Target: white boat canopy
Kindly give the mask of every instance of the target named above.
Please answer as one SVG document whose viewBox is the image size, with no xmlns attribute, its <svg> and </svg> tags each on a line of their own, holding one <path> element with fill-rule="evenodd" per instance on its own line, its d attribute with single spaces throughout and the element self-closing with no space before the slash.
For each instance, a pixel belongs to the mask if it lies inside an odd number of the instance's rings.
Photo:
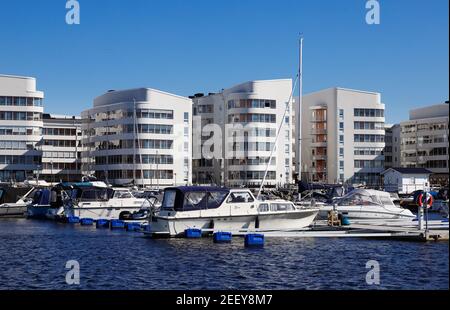
<svg viewBox="0 0 450 310">
<path fill-rule="evenodd" d="M 390 196 L 390 194 L 382 191 L 373 190 L 369 189 L 354 189 L 354 190 L 342 197 L 339 201 L 338 205 L 378 205 L 391 206 L 395 206 Z"/>
</svg>

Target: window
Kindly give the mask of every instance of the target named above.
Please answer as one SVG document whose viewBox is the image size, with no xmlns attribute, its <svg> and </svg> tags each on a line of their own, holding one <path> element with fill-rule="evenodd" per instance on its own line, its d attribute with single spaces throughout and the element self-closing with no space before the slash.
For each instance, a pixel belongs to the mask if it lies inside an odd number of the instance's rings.
<svg viewBox="0 0 450 310">
<path fill-rule="evenodd" d="M 164 194 L 164 196 L 162 204 L 162 209 L 174 209 L 175 204 L 176 192 L 175 190 L 166 190 Z"/>
<path fill-rule="evenodd" d="M 130 192 L 126 191 L 116 191 L 113 198 L 120 199 L 122 199 L 133 198 Z"/>
<path fill-rule="evenodd" d="M 344 148 L 339 148 L 339 156 L 342 156 L 340 157 L 344 156 Z"/>
<path fill-rule="evenodd" d="M 354 111 L 354 116 L 359 117 L 384 117 L 384 110 L 382 109 L 359 109 L 355 108 Z"/>
<path fill-rule="evenodd" d="M 261 203 L 258 209 L 259 212 L 268 212 L 269 210 L 269 205 L 267 203 L 263 203 L 262 205 Z"/>
<path fill-rule="evenodd" d="M 385 136 L 383 135 L 369 135 L 359 134 L 355 134 L 354 137 L 354 142 L 384 142 L 385 140 Z"/>
<path fill-rule="evenodd" d="M 340 143 L 344 143 L 344 135 L 340 135 L 339 137 L 339 141 Z"/>
<path fill-rule="evenodd" d="M 289 203 L 271 203 L 270 206 L 270 211 L 290 211 L 294 210 L 294 207 Z"/>
<path fill-rule="evenodd" d="M 339 116 L 342 120 L 344 117 L 344 110 L 343 109 L 339 109 Z"/>
<path fill-rule="evenodd" d="M 184 112 L 184 122 L 187 123 L 189 122 L 189 113 L 188 112 Z"/>
<path fill-rule="evenodd" d="M 254 202 L 254 200 L 250 193 L 248 192 L 234 192 L 230 194 L 230 196 L 227 201 L 229 203 L 245 203 Z"/>
<path fill-rule="evenodd" d="M 343 131 L 344 129 L 344 124 L 345 123 L 341 122 L 339 124 L 339 129 Z"/>
</svg>

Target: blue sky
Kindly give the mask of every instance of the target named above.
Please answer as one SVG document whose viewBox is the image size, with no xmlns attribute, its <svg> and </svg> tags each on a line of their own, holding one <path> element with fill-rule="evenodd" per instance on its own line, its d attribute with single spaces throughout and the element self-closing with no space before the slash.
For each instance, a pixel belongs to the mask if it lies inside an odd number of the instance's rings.
<svg viewBox="0 0 450 310">
<path fill-rule="evenodd" d="M 381 24 L 368 26 L 365 22 L 365 0 L 102 0 L 79 0 L 81 7 L 81 24 L 69 26 L 65 22 L 65 0 L 0 0 L 0 73 L 33 76 L 38 79 L 38 89 L 45 91 L 46 112 L 76 114 L 92 105 L 93 98 L 108 90 L 141 87 L 151 87 L 186 96 L 199 92 L 212 92 L 249 80 L 295 77 L 298 60 L 297 38 L 299 32 L 304 32 L 304 93 L 335 86 L 381 92 L 387 111 L 387 122 L 393 123 L 408 119 L 408 109 L 449 100 L 449 38 L 448 0 L 380 0 L 381 12 Z"/>
</svg>

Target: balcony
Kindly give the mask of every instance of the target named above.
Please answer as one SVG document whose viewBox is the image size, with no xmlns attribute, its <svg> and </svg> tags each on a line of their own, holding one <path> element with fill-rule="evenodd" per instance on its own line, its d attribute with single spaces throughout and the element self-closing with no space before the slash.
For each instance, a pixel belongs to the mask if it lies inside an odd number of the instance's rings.
<svg viewBox="0 0 450 310">
<path fill-rule="evenodd" d="M 311 117 L 311 122 L 316 123 L 320 123 L 327 122 L 327 117 L 313 117 L 312 119 Z"/>
<path fill-rule="evenodd" d="M 327 155 L 317 154 L 318 155 L 313 155 L 312 158 L 313 161 L 323 161 L 327 160 Z"/>
<path fill-rule="evenodd" d="M 311 129 L 311 134 L 314 135 L 326 135 L 327 133 L 327 129 L 317 128 L 313 129 Z"/>
<path fill-rule="evenodd" d="M 318 174 L 326 174 L 326 168 L 318 167 L 314 167 L 316 168 L 311 168 L 309 172 L 311 173 Z"/>
</svg>

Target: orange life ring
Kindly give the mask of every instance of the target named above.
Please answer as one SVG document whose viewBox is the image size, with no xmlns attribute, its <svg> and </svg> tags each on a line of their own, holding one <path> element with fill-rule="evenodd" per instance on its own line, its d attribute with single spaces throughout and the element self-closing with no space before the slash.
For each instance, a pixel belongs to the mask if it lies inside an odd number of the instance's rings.
<svg viewBox="0 0 450 310">
<path fill-rule="evenodd" d="M 430 208 L 433 204 L 434 200 L 432 195 L 430 193 L 426 193 L 426 200 L 427 208 Z M 418 198 L 418 204 L 421 208 L 424 204 L 424 195 L 422 194 L 420 194 Z"/>
</svg>

